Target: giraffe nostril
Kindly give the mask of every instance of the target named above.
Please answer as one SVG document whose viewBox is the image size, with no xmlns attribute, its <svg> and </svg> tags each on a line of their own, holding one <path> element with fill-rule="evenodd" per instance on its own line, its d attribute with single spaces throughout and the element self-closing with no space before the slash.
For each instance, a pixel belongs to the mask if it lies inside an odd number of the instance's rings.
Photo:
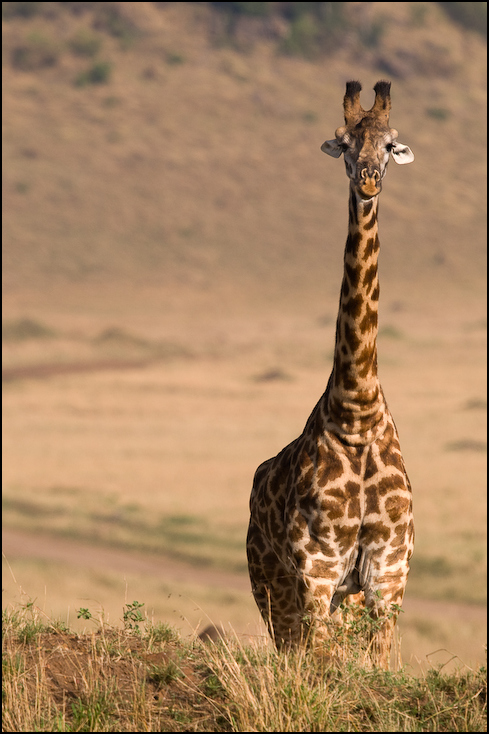
<svg viewBox="0 0 489 734">
<path fill-rule="evenodd" d="M 380 182 L 381 178 L 380 172 L 378 169 L 374 168 L 369 169 L 366 167 L 360 171 L 360 177 L 363 182 L 365 182 L 369 179 L 373 180 L 374 183 L 377 184 Z"/>
</svg>

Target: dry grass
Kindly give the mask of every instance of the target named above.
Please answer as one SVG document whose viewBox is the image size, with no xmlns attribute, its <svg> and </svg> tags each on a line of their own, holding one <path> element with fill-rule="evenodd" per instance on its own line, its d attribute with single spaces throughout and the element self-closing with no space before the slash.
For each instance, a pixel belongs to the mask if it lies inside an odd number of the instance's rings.
<svg viewBox="0 0 489 734">
<path fill-rule="evenodd" d="M 269 42 L 257 44 L 252 53 L 211 45 L 207 32 L 209 19 L 201 4 L 123 3 L 123 7 L 144 34 L 122 49 L 120 39 L 91 27 L 92 11 L 74 17 L 66 11 L 4 22 L 4 367 L 10 369 L 66 364 L 106 366 L 102 369 L 4 383 L 4 525 L 39 537 L 52 535 L 79 539 L 71 560 L 8 558 L 19 582 L 45 610 L 65 619 L 86 598 L 94 599 L 117 620 L 120 594 L 145 599 L 157 616 L 192 631 L 204 617 L 232 622 L 239 631 L 257 625 L 257 613 L 249 591 L 206 583 L 202 571 L 226 570 L 245 582 L 244 543 L 251 479 L 256 466 L 298 435 L 326 383 L 330 368 L 347 217 L 347 184 L 342 166 L 326 159 L 318 148 L 340 122 L 344 80 L 361 76 L 367 104 L 374 81 L 387 74 L 381 63 L 394 64 L 392 122 L 417 155 L 414 166 L 390 168 L 382 196 L 379 367 L 385 393 L 397 423 L 414 492 L 417 540 L 406 602 L 425 600 L 400 622 L 409 661 L 443 647 L 467 661 L 481 662 L 486 631 L 479 615 L 485 599 L 485 456 L 483 452 L 486 377 L 484 156 L 485 46 L 481 38 L 447 21 L 435 3 L 427 3 L 423 23 L 415 22 L 411 3 L 351 4 L 353 10 L 385 19 L 378 49 L 345 48 L 316 62 L 278 56 Z M 166 554 L 199 564 L 192 580 L 161 578 L 153 569 L 143 573 L 80 564 L 87 548 Z M 57 46 L 56 64 L 26 71 L 11 66 L 11 51 L 34 34 Z M 97 59 L 113 64 L 107 84 L 75 86 L 74 81 L 93 61 L 69 49 L 88 31 L 100 41 Z M 6 576 L 7 601 L 16 598 L 17 588 Z"/>
<path fill-rule="evenodd" d="M 486 685 L 484 670 L 464 670 L 450 676 L 433 667 L 424 678 L 412 678 L 404 672 L 388 673 L 361 668 L 356 651 L 359 635 L 345 637 L 341 661 L 306 649 L 280 653 L 259 641 L 245 643 L 233 635 L 205 644 L 195 639 L 184 644 L 170 627 L 142 622 L 134 615 L 136 602 L 126 606 L 124 630 L 102 624 L 93 634 L 74 634 L 59 624 L 40 616 L 35 607 L 3 612 L 2 659 L 3 663 L 2 696 L 3 727 L 8 731 L 335 731 L 345 730 L 378 731 L 485 731 Z"/>
</svg>

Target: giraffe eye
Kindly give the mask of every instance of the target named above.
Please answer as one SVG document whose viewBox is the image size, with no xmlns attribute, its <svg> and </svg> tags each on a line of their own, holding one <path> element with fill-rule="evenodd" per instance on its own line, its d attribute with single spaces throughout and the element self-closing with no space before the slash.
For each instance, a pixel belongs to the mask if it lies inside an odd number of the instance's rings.
<svg viewBox="0 0 489 734">
<path fill-rule="evenodd" d="M 344 152 L 348 151 L 349 147 L 349 145 L 347 143 L 343 142 L 339 144 L 341 145 L 340 146 L 343 152 Z"/>
<path fill-rule="evenodd" d="M 394 144 L 392 143 L 388 143 L 386 146 L 386 151 L 390 153 L 394 147 Z"/>
</svg>

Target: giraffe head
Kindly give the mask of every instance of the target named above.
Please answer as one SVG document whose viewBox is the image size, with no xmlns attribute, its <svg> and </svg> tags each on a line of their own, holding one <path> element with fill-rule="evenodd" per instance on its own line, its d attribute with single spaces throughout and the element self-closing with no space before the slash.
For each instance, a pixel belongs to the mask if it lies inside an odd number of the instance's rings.
<svg viewBox="0 0 489 734">
<path fill-rule="evenodd" d="M 356 193 L 363 199 L 369 199 L 379 194 L 390 154 L 398 164 L 411 163 L 415 158 L 409 147 L 397 142 L 398 131 L 389 126 L 389 113 L 391 108 L 390 91 L 390 82 L 380 81 L 373 87 L 376 94 L 374 103 L 371 109 L 367 111 L 363 109 L 360 103 L 361 84 L 357 81 L 348 81 L 343 103 L 344 109 L 345 125 L 336 130 L 335 139 L 327 141 L 321 146 L 322 151 L 337 159 L 343 152 L 347 174 Z"/>
</svg>

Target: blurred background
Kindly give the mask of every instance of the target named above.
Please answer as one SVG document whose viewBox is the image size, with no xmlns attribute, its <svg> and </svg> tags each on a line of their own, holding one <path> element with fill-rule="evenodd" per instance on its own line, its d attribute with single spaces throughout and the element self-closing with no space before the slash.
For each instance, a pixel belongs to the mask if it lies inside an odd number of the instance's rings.
<svg viewBox="0 0 489 734">
<path fill-rule="evenodd" d="M 80 607 L 119 625 L 124 604 L 138 599 L 151 619 L 177 625 L 187 635 L 210 622 L 232 625 L 239 634 L 259 634 L 259 617 L 249 587 L 245 551 L 249 493 L 256 465 L 278 452 L 300 432 L 325 386 L 331 369 L 347 219 L 348 184 L 343 163 L 322 155 L 320 147 L 343 121 L 342 100 L 347 79 L 362 81 L 362 106 L 370 108 L 377 79 L 392 81 L 391 123 L 416 155 L 412 166 L 389 168 L 380 206 L 380 302 L 379 373 L 396 422 L 414 494 L 416 546 L 401 622 L 403 660 L 415 669 L 427 664 L 474 665 L 485 660 L 486 346 L 486 2 L 6 2 L 2 4 L 3 56 L 3 605 L 33 604 L 78 630 L 93 623 L 76 619 Z"/>
</svg>

